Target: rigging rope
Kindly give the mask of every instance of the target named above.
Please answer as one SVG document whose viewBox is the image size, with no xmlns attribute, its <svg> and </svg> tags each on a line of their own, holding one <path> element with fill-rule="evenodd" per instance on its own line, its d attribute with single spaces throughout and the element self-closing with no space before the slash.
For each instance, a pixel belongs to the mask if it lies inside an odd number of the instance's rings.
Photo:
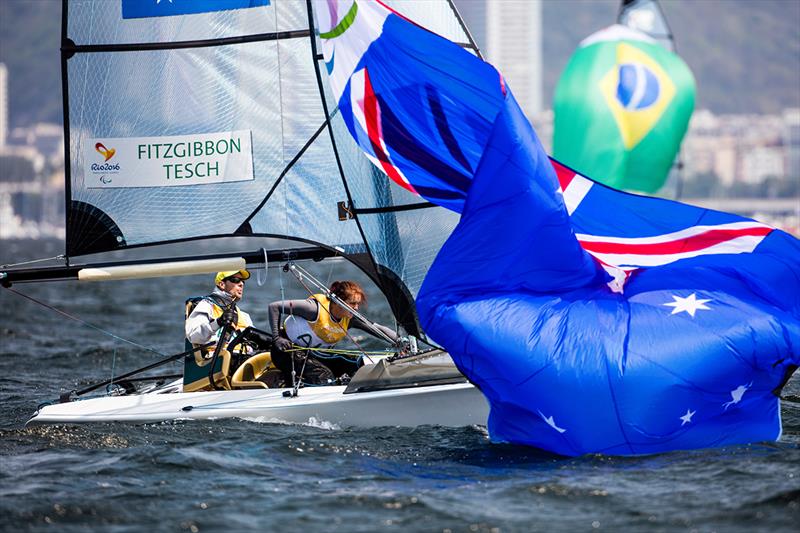
<svg viewBox="0 0 800 533">
<path fill-rule="evenodd" d="M 386 350 L 382 351 L 374 351 L 352 350 L 345 349 L 319 348 L 314 348 L 298 347 L 285 350 L 285 352 L 302 351 L 311 350 L 315 352 L 348 355 L 385 355 L 392 354 L 395 352 Z"/>
<path fill-rule="evenodd" d="M 108 392 L 113 384 L 115 367 L 117 351 L 117 347 L 115 344 L 114 348 L 112 360 L 111 372 L 110 379 L 110 383 L 107 387 L 106 389 Z"/>
<path fill-rule="evenodd" d="M 0 265 L 0 268 L 4 268 L 14 267 L 42 262 L 54 260 L 59 259 L 64 259 L 67 257 L 63 254 L 61 254 L 53 257 L 37 259 L 28 261 L 11 264 L 6 264 Z"/>
<path fill-rule="evenodd" d="M 140 344 L 134 341 L 129 340 L 112 333 L 86 321 L 54 307 L 48 304 L 30 296 L 20 292 L 10 287 L 4 287 L 9 291 L 57 313 L 69 319 L 80 323 L 90 328 L 116 339 L 161 356 L 166 355 L 161 352 L 152 348 Z"/>
<path fill-rule="evenodd" d="M 257 278 L 257 284 L 259 287 L 263 286 L 266 282 L 268 278 L 268 256 L 266 248 L 262 247 L 261 249 L 263 254 L 264 260 L 264 280 L 261 279 L 261 269 L 256 269 Z"/>
<path fill-rule="evenodd" d="M 282 268 L 279 277 L 280 290 L 281 302 L 281 316 L 285 316 L 285 306 L 284 304 L 286 300 L 285 297 L 284 280 L 283 276 L 285 271 Z M 296 380 L 296 372 L 295 365 L 294 356 L 291 356 L 292 369 L 291 373 L 292 379 L 292 385 L 293 395 L 296 396 L 299 385 Z M 280 324 L 278 332 L 273 332 L 274 335 L 279 335 L 280 329 Z M 288 224 L 288 218 L 287 220 L 287 226 Z"/>
</svg>

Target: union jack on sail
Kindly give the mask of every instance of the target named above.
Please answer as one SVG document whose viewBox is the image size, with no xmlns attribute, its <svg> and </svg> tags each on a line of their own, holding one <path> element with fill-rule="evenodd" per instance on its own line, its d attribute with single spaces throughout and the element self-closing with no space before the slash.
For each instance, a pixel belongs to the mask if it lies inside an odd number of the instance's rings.
<svg viewBox="0 0 800 533">
<path fill-rule="evenodd" d="M 679 260 L 703 255 L 751 253 L 774 228 L 765 224 L 732 215 L 725 215 L 725 219 L 713 224 L 696 224 L 686 227 L 680 219 L 670 220 L 669 216 L 658 216 L 658 212 L 671 205 L 681 205 L 666 200 L 629 195 L 615 190 L 617 203 L 632 199 L 643 204 L 652 203 L 650 214 L 657 218 L 637 216 L 630 222 L 631 228 L 621 224 L 613 228 L 599 222 L 618 214 L 613 205 L 603 204 L 612 197 L 606 193 L 609 189 L 592 194 L 605 187 L 551 159 L 559 184 L 559 190 L 576 231 L 576 236 L 583 249 L 592 255 L 615 280 L 608 284 L 616 291 L 621 291 L 625 280 L 637 269 L 665 265 Z M 705 210 L 697 208 L 698 218 Z M 619 231 L 622 226 L 627 234 L 621 235 Z M 638 235 L 629 235 L 634 230 Z"/>
</svg>

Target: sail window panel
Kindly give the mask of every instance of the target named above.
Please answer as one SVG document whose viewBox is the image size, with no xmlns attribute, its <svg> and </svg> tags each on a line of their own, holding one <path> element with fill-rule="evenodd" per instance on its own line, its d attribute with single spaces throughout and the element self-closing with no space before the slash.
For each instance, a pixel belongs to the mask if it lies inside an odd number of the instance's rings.
<svg viewBox="0 0 800 533">
<path fill-rule="evenodd" d="M 377 263 L 394 272 L 405 284 L 410 293 L 415 297 L 432 262 L 459 220 L 458 214 L 440 207 L 435 207 L 421 210 L 359 215 L 359 219 L 367 238 L 367 243 Z"/>
<path fill-rule="evenodd" d="M 251 221 L 251 227 L 255 233 L 296 237 L 328 246 L 363 250 L 363 240 L 354 221 L 339 222 L 336 201 L 346 197 L 343 182 L 338 172 L 330 136 L 325 132 L 311 144 L 283 178 L 262 209 L 258 211 Z"/>
<path fill-rule="evenodd" d="M 276 48 L 278 56 L 277 91 L 273 94 L 263 96 L 277 101 L 281 111 L 281 130 L 272 132 L 276 137 L 282 138 L 282 147 L 281 156 L 285 165 L 289 163 L 303 147 L 325 121 L 325 116 L 320 96 L 311 47 L 309 39 L 278 42 Z M 334 166 L 329 169 L 330 173 L 336 174 L 335 161 Z M 332 153 L 333 148 L 329 146 L 325 149 Z"/>
<path fill-rule="evenodd" d="M 438 0 L 384 0 L 386 5 L 425 28 L 447 39 L 460 44 L 469 43 L 469 39 L 449 2 Z"/>
<path fill-rule="evenodd" d="M 72 200 L 90 205 L 106 214 L 119 226 L 127 245 L 182 239 L 208 234 L 228 234 L 236 231 L 245 217 L 258 206 L 285 166 L 282 137 L 277 133 L 284 127 L 279 97 L 277 42 L 260 42 L 211 48 L 113 53 L 78 54 L 68 61 L 71 182 Z M 224 183 L 138 188 L 94 188 L 96 176 L 86 175 L 87 155 L 92 156 L 91 140 L 191 135 L 242 130 L 251 131 L 253 180 Z"/>
<path fill-rule="evenodd" d="M 328 129 L 319 130 L 326 120 L 319 91 L 309 39 L 277 42 L 279 68 L 279 88 L 272 96 L 279 104 L 281 111 L 280 127 L 271 134 L 282 143 L 277 152 L 286 168 L 299 153 L 299 158 L 291 167 L 267 202 L 250 221 L 253 232 L 260 233 L 293 236 L 330 246 L 358 247 L 363 250 L 363 241 L 354 222 L 343 223 L 338 220 L 337 202 L 347 198 Z M 319 131 L 318 135 L 308 147 L 309 140 Z"/>
<path fill-rule="evenodd" d="M 165 43 L 228 38 L 281 31 L 307 30 L 307 21 L 298 26 L 279 25 L 276 6 L 286 0 L 270 0 L 269 5 L 247 8 L 172 16 L 158 16 L 143 18 L 122 18 L 122 0 L 71 0 L 67 2 L 68 12 L 68 37 L 78 45 L 109 45 L 143 43 Z M 304 4 L 301 11 L 306 12 Z"/>
</svg>

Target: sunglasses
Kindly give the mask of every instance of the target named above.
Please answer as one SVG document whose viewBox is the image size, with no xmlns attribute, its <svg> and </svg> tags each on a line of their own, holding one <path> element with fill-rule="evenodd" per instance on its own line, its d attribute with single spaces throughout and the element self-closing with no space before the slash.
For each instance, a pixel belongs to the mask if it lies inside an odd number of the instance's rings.
<svg viewBox="0 0 800 533">
<path fill-rule="evenodd" d="M 230 277 L 225 279 L 225 281 L 226 281 L 233 284 L 245 283 L 245 280 L 239 277 Z"/>
</svg>

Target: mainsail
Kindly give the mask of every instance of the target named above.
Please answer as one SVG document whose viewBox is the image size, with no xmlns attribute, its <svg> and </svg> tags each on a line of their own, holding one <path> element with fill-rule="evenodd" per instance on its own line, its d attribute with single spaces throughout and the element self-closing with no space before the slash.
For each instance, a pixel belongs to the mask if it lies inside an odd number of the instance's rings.
<svg viewBox="0 0 800 533">
<path fill-rule="evenodd" d="M 494 440 L 528 444 L 570 456 L 595 452 L 626 455 L 777 439 L 781 433 L 778 393 L 800 362 L 800 241 L 783 232 L 745 218 L 655 198 L 637 196 L 610 189 L 548 158 L 502 76 L 492 67 L 378 2 L 315 0 L 326 60 L 335 66 L 330 81 L 351 134 L 374 164 L 387 170 L 399 185 L 460 213 L 462 217 L 431 266 L 416 301 L 426 333 L 448 350 L 461 371 L 482 390 L 490 403 L 489 432 Z"/>
<path fill-rule="evenodd" d="M 412 303 L 432 259 L 456 223 L 456 214 L 434 207 L 405 190 L 391 185 L 384 173 L 365 160 L 349 134 L 326 83 L 327 67 L 319 51 L 309 3 L 304 0 L 177 0 L 166 2 L 127 0 L 76 0 L 63 2 L 62 64 L 67 149 L 67 255 L 70 261 L 86 254 L 221 236 L 261 236 L 293 239 L 351 259 L 367 272 L 386 293 L 399 322 L 411 333 L 421 334 Z M 445 37 L 478 53 L 450 1 L 398 0 L 389 3 Z M 26 279 L 10 272 L 7 281 Z"/>
</svg>

